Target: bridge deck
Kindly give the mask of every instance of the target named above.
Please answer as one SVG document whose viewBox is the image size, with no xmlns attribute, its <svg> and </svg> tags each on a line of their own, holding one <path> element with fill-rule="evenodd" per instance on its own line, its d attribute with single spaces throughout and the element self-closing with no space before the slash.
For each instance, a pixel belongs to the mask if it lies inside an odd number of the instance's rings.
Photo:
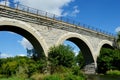
<svg viewBox="0 0 120 80">
<path fill-rule="evenodd" d="M 17 7 L 19 6 L 15 7 L 11 7 L 1 4 L 0 5 L 0 16 L 5 17 L 6 17 L 14 19 L 21 20 L 27 22 L 33 23 L 46 26 L 56 28 L 65 30 L 75 32 L 77 30 L 82 30 L 92 33 L 98 34 L 102 36 L 109 37 L 107 38 L 112 38 L 113 40 L 114 36 L 113 35 L 108 33 L 104 31 L 102 32 L 101 30 L 97 31 L 99 30 L 97 29 L 94 30 L 89 27 L 85 27 L 85 25 L 81 26 L 80 25 L 80 24 L 77 25 L 73 23 L 73 24 L 65 22 L 62 18 L 63 17 L 57 17 L 54 15 L 50 16 L 46 16 L 48 15 L 47 11 L 46 14 L 45 12 L 43 16 L 42 12 L 40 15 L 36 9 L 36 13 L 24 10 L 22 10 L 19 8 Z M 29 7 L 28 8 L 29 10 Z"/>
</svg>

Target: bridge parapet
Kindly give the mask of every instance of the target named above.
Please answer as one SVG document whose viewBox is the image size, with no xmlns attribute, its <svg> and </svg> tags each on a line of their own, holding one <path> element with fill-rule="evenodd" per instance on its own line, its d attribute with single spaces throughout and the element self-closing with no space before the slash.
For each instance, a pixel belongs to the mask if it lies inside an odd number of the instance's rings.
<svg viewBox="0 0 120 80">
<path fill-rule="evenodd" d="M 22 20 L 23 21 L 32 23 L 40 25 L 48 26 L 50 28 L 55 28 L 64 30 L 72 32 L 81 33 L 86 35 L 90 34 L 88 35 L 100 36 L 100 38 L 104 38 L 110 40 L 114 41 L 112 40 L 114 40 L 114 35 L 112 34 L 99 29 L 91 27 L 85 24 L 82 24 L 78 22 L 71 20 L 67 18 L 61 17 L 63 16 L 58 16 L 54 14 L 49 13 L 44 11 L 39 10 L 25 6 L 24 5 L 11 2 L 7 2 L 7 0 L 1 0 L 0 1 L 0 2 L 2 1 L 2 3 L 0 3 L 0 12 L 0 16 L 5 17 L 12 18 L 13 20 L 13 18 L 18 20 Z M 14 6 L 9 6 L 8 3 L 10 4 L 10 3 Z"/>
</svg>

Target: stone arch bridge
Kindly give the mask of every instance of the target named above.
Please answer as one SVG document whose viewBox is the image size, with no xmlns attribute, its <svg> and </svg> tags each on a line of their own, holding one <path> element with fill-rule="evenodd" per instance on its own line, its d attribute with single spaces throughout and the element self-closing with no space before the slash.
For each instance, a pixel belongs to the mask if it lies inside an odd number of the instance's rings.
<svg viewBox="0 0 120 80">
<path fill-rule="evenodd" d="M 85 72 L 88 73 L 95 73 L 95 71 L 97 67 L 97 58 L 100 54 L 100 51 L 102 47 L 113 47 L 114 45 L 114 37 L 110 35 L 99 32 L 95 30 L 90 29 L 83 27 L 82 26 L 69 23 L 67 23 L 58 19 L 56 19 L 60 17 L 56 17 L 53 15 L 52 19 L 51 16 L 46 16 L 49 14 L 47 13 L 43 13 L 46 15 L 38 14 L 39 11 L 36 11 L 36 13 L 33 13 L 29 8 L 29 11 L 23 10 L 20 6 L 20 9 L 18 4 L 17 7 L 12 7 L 5 5 L 1 4 L 3 5 L 0 5 L 0 31 L 11 31 L 19 34 L 23 36 L 29 40 L 32 44 L 37 52 L 40 53 L 43 51 L 44 52 L 46 57 L 48 57 L 48 51 L 51 46 L 62 44 L 65 40 L 67 40 L 71 41 L 77 45 L 81 50 L 84 56 L 86 64 L 85 68 Z"/>
</svg>

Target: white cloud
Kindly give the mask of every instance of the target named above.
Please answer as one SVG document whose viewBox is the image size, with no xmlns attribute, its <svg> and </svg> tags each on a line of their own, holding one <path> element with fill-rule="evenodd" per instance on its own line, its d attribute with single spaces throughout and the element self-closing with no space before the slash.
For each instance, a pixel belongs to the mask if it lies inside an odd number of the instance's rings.
<svg viewBox="0 0 120 80">
<path fill-rule="evenodd" d="M 120 31 L 120 27 L 117 27 L 115 30 L 115 32 L 119 32 Z"/>
<path fill-rule="evenodd" d="M 31 7 L 41 10 L 49 12 L 57 15 L 61 16 L 63 11 L 65 10 L 61 9 L 65 6 L 68 6 L 70 2 L 73 2 L 75 0 L 14 0 L 15 2 L 19 2 L 21 4 Z"/>
<path fill-rule="evenodd" d="M 16 56 L 28 56 L 25 54 L 19 54 Z"/>
<path fill-rule="evenodd" d="M 8 31 L 6 32 L 13 35 L 19 35 L 17 33 Z"/>
<path fill-rule="evenodd" d="M 78 8 L 78 6 L 75 6 L 73 7 L 74 11 L 72 13 L 73 16 L 75 16 L 80 12 Z"/>
<path fill-rule="evenodd" d="M 79 11 L 78 6 L 74 6 L 72 11 L 64 12 L 62 16 L 67 16 L 76 17 L 77 15 L 78 13 L 79 15 L 80 9 Z"/>
<path fill-rule="evenodd" d="M 5 53 L 1 53 L 0 57 L 2 58 L 13 57 L 12 55 Z"/>
<path fill-rule="evenodd" d="M 3 58 L 12 57 L 17 56 L 15 55 L 13 56 L 13 55 L 6 53 L 1 53 L 0 57 Z M 17 54 L 18 57 L 19 56 L 28 56 L 25 54 Z"/>
<path fill-rule="evenodd" d="M 5 1 L 0 1 L 0 4 L 10 6 L 10 3 Z"/>
<path fill-rule="evenodd" d="M 26 49 L 26 48 L 29 49 L 33 49 L 33 48 L 32 44 L 26 39 L 24 38 L 23 37 L 21 41 L 17 41 Z"/>
<path fill-rule="evenodd" d="M 64 12 L 62 15 L 62 16 L 66 16 L 70 14 L 68 12 Z"/>
</svg>

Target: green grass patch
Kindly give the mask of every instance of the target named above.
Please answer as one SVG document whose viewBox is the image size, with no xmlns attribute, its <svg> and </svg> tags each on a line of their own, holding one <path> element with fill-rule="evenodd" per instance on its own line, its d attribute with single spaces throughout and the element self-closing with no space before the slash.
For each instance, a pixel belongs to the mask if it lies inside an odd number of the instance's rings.
<svg viewBox="0 0 120 80">
<path fill-rule="evenodd" d="M 106 74 L 111 75 L 120 75 L 120 71 L 118 70 L 110 70 L 106 72 Z"/>
<path fill-rule="evenodd" d="M 14 76 L 14 77 L 2 78 L 0 80 L 28 80 L 30 79 L 26 79 L 17 77 Z"/>
<path fill-rule="evenodd" d="M 34 75 L 30 77 L 32 78 L 26 79 L 27 78 L 18 77 L 14 76 L 6 78 L 0 78 L 0 80 L 86 80 L 85 77 L 81 76 L 79 76 L 71 74 L 55 74 L 49 75 L 51 74 L 47 75 L 39 74 L 34 74 Z"/>
</svg>

